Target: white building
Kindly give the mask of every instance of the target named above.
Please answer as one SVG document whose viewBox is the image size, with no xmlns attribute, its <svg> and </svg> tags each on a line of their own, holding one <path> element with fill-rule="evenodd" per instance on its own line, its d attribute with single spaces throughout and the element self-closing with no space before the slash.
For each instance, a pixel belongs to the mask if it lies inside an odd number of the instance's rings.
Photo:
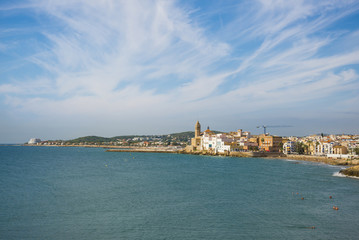
<svg viewBox="0 0 359 240">
<path fill-rule="evenodd" d="M 333 154 L 334 152 L 334 151 L 333 147 L 340 144 L 332 142 L 320 142 L 316 147 L 316 153 L 314 154 L 318 155 L 322 155 Z"/>
<path fill-rule="evenodd" d="M 36 144 L 41 142 L 41 139 L 35 138 L 31 138 L 28 142 L 28 144 Z"/>
<path fill-rule="evenodd" d="M 235 137 L 232 136 L 232 135 L 220 133 L 219 134 L 215 134 L 211 131 L 208 129 L 203 133 L 202 138 L 202 146 L 201 146 L 203 150 L 211 151 L 215 153 L 222 153 L 235 151 L 239 151 L 239 144 L 235 141 Z"/>
<path fill-rule="evenodd" d="M 212 150 L 216 149 L 217 139 L 216 135 L 206 135 L 202 136 L 202 149 L 207 150 Z"/>
<path fill-rule="evenodd" d="M 236 142 L 238 143 L 238 144 L 241 149 L 246 151 L 250 149 L 250 147 L 258 147 L 258 143 L 256 142 L 252 142 L 250 141 L 246 138 L 242 138 Z"/>
<path fill-rule="evenodd" d="M 249 137 L 251 136 L 250 132 L 242 131 L 242 129 L 238 129 L 237 131 L 228 133 L 222 133 L 216 134 L 209 129 L 209 127 L 201 134 L 200 139 L 196 145 L 197 150 L 202 150 L 209 151 L 215 153 L 227 153 L 235 151 L 240 151 L 241 144 L 246 145 L 248 150 L 248 146 L 257 146 L 257 144 L 249 141 Z M 243 146 L 242 149 L 246 149 Z"/>
<path fill-rule="evenodd" d="M 287 142 L 283 144 L 283 153 L 286 154 L 290 154 L 296 152 L 296 143 L 293 141 L 287 141 Z"/>
</svg>

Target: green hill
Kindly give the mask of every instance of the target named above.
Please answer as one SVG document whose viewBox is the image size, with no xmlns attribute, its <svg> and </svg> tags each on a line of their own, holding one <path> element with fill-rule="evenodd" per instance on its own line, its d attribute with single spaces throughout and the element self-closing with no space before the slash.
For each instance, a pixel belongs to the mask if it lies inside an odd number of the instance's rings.
<svg viewBox="0 0 359 240">
<path fill-rule="evenodd" d="M 136 137 L 141 138 L 160 138 L 164 141 L 172 140 L 185 142 L 190 140 L 190 139 L 194 137 L 194 131 L 187 131 L 185 132 L 176 133 L 161 135 L 127 135 L 111 137 L 107 138 L 108 137 L 94 136 L 89 136 L 81 137 L 74 139 L 66 141 L 66 142 L 72 144 L 85 143 L 98 143 L 111 142 L 115 142 L 119 140 L 117 139 L 132 139 Z M 218 131 L 212 131 L 215 133 L 221 133 Z"/>
<path fill-rule="evenodd" d="M 73 143 L 87 142 L 96 143 L 105 142 L 109 142 L 111 138 L 107 138 L 98 136 L 84 136 L 86 137 L 82 137 L 66 141 L 66 142 Z"/>
</svg>

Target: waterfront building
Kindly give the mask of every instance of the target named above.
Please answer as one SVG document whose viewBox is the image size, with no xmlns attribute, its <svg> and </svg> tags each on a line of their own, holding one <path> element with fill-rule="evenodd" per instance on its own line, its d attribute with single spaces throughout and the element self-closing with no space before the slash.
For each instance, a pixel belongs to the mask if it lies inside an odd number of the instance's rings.
<svg viewBox="0 0 359 240">
<path fill-rule="evenodd" d="M 258 145 L 257 138 L 251 138 L 249 139 L 245 138 L 241 138 L 241 139 L 237 141 L 239 145 L 239 150 L 249 151 L 248 150 L 259 148 L 258 147 Z"/>
<path fill-rule="evenodd" d="M 283 146 L 283 153 L 286 154 L 291 154 L 295 152 L 296 152 L 296 142 L 292 141 L 288 141 L 284 143 Z"/>
<path fill-rule="evenodd" d="M 348 151 L 347 147 L 343 146 L 336 145 L 338 146 L 334 146 L 333 149 L 333 154 L 342 154 L 340 155 L 344 154 L 347 154 L 348 152 Z"/>
<path fill-rule="evenodd" d="M 277 152 L 281 151 L 282 145 L 282 137 L 276 136 L 271 136 L 263 134 L 259 136 L 258 146 L 260 151 Z"/>
<path fill-rule="evenodd" d="M 315 155 L 322 155 L 333 154 L 334 152 L 334 146 L 340 145 L 337 143 L 326 141 L 322 141 L 324 142 L 319 142 L 316 147 L 316 151 Z"/>
<path fill-rule="evenodd" d="M 226 142 L 221 139 L 220 141 L 217 141 L 216 150 L 216 152 L 221 153 L 238 152 L 239 150 L 239 143 L 237 142 Z"/>
<path fill-rule="evenodd" d="M 213 133 L 208 127 L 206 131 L 203 132 L 202 139 L 202 144 L 201 148 L 204 150 L 215 151 L 217 143 L 217 138 L 216 134 Z"/>
<path fill-rule="evenodd" d="M 242 151 L 246 151 L 258 149 L 263 151 L 276 152 L 280 152 L 283 146 L 282 141 L 282 137 L 276 136 L 260 135 L 259 142 L 257 136 L 252 136 L 250 132 L 239 129 L 234 132 L 224 133 L 220 133 L 216 134 L 209 129 L 209 127 L 203 132 L 201 132 L 201 126 L 198 120 L 195 125 L 195 136 L 191 140 L 191 145 L 186 147 L 186 150 L 190 152 L 193 151 L 206 151 L 212 153 L 225 153 Z"/>
<path fill-rule="evenodd" d="M 240 128 L 237 132 L 223 133 L 219 133 L 217 134 L 211 131 L 209 127 L 201 134 L 201 124 L 197 121 L 195 125 L 195 136 L 191 140 L 191 146 L 187 146 L 186 149 L 188 151 L 206 151 L 214 153 L 224 153 L 228 152 L 239 151 L 240 147 L 240 143 L 241 139 L 248 139 L 245 137 L 250 136 L 250 132 L 243 132 Z"/>
<path fill-rule="evenodd" d="M 216 135 L 217 137 L 217 141 L 215 151 L 221 153 L 237 151 L 239 151 L 239 144 L 236 140 L 235 133 L 234 135 L 230 134 L 221 133 Z"/>
</svg>

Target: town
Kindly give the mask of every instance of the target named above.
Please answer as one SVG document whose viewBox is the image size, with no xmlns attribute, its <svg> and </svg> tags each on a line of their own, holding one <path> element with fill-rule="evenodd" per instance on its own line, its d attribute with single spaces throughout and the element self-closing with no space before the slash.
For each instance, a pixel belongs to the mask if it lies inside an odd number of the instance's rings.
<svg viewBox="0 0 359 240">
<path fill-rule="evenodd" d="M 195 126 L 195 137 L 191 139 L 191 145 L 187 146 L 187 151 L 207 151 L 212 153 L 246 152 L 251 151 L 268 152 L 288 154 L 293 154 L 323 156 L 334 158 L 354 158 L 359 156 L 359 135 L 326 135 L 322 134 L 303 137 L 283 137 L 270 135 L 266 133 L 259 135 L 251 135 L 250 132 L 240 129 L 235 132 L 225 133 L 215 133 L 210 130 L 209 127 L 203 132 L 201 132 L 201 126 L 198 120 Z"/>
<path fill-rule="evenodd" d="M 210 130 L 209 126 L 203 133 L 200 124 L 197 120 L 193 131 L 164 135 L 123 136 L 110 138 L 91 136 L 66 141 L 62 140 L 44 141 L 34 138 L 30 139 L 27 145 L 57 146 L 87 146 L 100 147 L 123 148 L 157 148 L 174 150 L 178 151 L 182 150 L 188 153 L 196 153 L 213 154 L 230 155 L 230 153 L 257 152 L 276 153 L 280 153 L 288 155 L 301 155 L 324 156 L 330 158 L 352 159 L 358 158 L 359 152 L 359 135 L 339 134 L 341 135 L 330 135 L 318 134 L 302 137 L 284 137 L 271 135 L 265 132 L 259 135 L 253 135 L 248 131 L 239 130 L 227 133 Z"/>
</svg>

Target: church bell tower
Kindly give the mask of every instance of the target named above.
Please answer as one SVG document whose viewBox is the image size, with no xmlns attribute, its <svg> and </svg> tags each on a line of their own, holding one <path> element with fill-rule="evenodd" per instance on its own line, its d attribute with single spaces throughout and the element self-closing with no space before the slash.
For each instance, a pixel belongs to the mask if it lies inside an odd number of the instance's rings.
<svg viewBox="0 0 359 240">
<path fill-rule="evenodd" d="M 195 137 L 199 137 L 200 135 L 201 130 L 201 126 L 199 122 L 200 121 L 197 121 L 195 127 Z"/>
</svg>

